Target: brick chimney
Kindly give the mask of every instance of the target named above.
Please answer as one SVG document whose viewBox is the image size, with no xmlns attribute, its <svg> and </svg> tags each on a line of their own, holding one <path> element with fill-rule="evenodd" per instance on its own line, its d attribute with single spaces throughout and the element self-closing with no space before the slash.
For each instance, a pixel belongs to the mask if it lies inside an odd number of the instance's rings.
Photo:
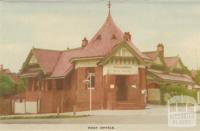
<svg viewBox="0 0 200 131">
<path fill-rule="evenodd" d="M 0 64 L 0 71 L 4 70 L 3 69 L 3 64 Z"/>
<path fill-rule="evenodd" d="M 82 47 L 86 47 L 88 43 L 88 41 L 86 37 L 84 37 L 84 39 L 82 41 Z"/>
<path fill-rule="evenodd" d="M 162 56 L 160 57 L 164 57 L 164 45 L 161 43 L 160 42 L 157 46 L 157 52 Z"/>
<path fill-rule="evenodd" d="M 130 41 L 131 40 L 131 36 L 130 32 L 124 32 L 124 36 L 123 37 L 125 41 Z"/>
</svg>

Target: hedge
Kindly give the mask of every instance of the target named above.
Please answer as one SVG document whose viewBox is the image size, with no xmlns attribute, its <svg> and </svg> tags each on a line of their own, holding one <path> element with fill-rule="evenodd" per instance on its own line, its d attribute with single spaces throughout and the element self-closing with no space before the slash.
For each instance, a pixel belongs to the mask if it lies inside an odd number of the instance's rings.
<svg viewBox="0 0 200 131">
<path fill-rule="evenodd" d="M 166 102 L 164 98 L 165 93 L 166 94 L 169 94 L 170 97 L 182 95 L 190 96 L 194 98 L 196 101 L 197 99 L 197 91 L 194 89 L 188 89 L 184 86 L 182 85 L 168 84 L 164 84 L 160 86 L 161 96 L 161 104 L 166 104 Z"/>
</svg>

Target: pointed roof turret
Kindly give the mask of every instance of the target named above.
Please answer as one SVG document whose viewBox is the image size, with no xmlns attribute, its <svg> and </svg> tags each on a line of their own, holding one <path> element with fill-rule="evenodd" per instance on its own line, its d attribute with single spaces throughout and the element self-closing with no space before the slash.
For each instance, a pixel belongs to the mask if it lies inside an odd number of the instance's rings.
<svg viewBox="0 0 200 131">
<path fill-rule="evenodd" d="M 88 43 L 86 47 L 84 48 L 83 52 L 84 52 L 82 57 L 99 56 L 105 56 L 106 54 L 111 52 L 114 46 L 122 42 L 123 41 L 125 41 L 124 38 L 125 33 L 121 31 L 117 25 L 115 23 L 112 17 L 111 12 L 111 4 L 110 0 L 109 0 L 108 5 L 108 15 L 105 22 L 104 23 L 98 31 L 92 38 Z M 133 44 L 130 39 L 128 40 L 130 41 L 126 41 L 127 43 L 128 44 L 135 50 L 138 55 L 144 58 L 146 58 Z M 129 38 L 131 38 L 131 34 L 130 36 Z"/>
<path fill-rule="evenodd" d="M 109 0 L 108 5 L 108 14 L 106 19 L 104 23 L 98 31 L 92 38 L 89 42 L 89 43 L 85 49 L 86 49 L 89 54 L 90 51 L 90 54 L 103 55 L 104 55 L 110 51 L 112 47 L 118 43 L 123 40 L 123 33 L 117 26 L 113 20 L 112 16 L 111 15 L 111 3 Z M 98 51 L 95 50 L 97 49 Z"/>
<path fill-rule="evenodd" d="M 108 17 L 112 16 L 111 15 L 111 4 L 110 0 L 108 2 L 108 10 L 109 8 Z"/>
</svg>

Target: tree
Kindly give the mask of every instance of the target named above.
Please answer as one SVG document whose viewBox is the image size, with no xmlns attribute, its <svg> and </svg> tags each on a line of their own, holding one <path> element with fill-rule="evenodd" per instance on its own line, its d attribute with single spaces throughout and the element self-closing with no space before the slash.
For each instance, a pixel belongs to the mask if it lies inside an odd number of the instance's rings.
<svg viewBox="0 0 200 131">
<path fill-rule="evenodd" d="M 8 76 L 4 74 L 0 74 L 0 96 L 5 96 L 14 94 L 16 91 L 15 87 L 16 85 L 14 81 Z"/>
<path fill-rule="evenodd" d="M 19 81 L 15 81 L 9 76 L 5 74 L 0 73 L 0 96 L 7 96 L 15 94 L 20 92 L 24 90 L 27 83 L 26 79 L 20 79 Z"/>
<path fill-rule="evenodd" d="M 16 90 L 17 88 L 16 93 L 18 93 L 24 91 L 26 86 L 28 83 L 27 79 L 23 78 L 21 79 L 20 79 L 18 83 L 16 85 Z"/>
</svg>

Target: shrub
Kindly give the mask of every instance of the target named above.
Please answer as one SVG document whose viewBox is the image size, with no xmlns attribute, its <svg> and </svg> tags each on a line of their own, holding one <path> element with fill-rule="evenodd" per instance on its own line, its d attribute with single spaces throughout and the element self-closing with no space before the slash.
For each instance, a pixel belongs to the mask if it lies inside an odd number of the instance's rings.
<svg viewBox="0 0 200 131">
<path fill-rule="evenodd" d="M 15 83 L 9 76 L 2 74 L 0 74 L 0 96 L 12 95 L 13 94 L 16 92 L 16 87 L 15 89 L 16 84 Z"/>
<path fill-rule="evenodd" d="M 183 85 L 169 84 L 163 84 L 163 86 L 162 84 L 160 88 L 161 94 L 161 104 L 166 104 L 166 100 L 164 98 L 165 94 L 169 94 L 170 96 L 171 97 L 179 95 L 183 95 L 190 96 L 197 100 L 197 91 L 193 89 L 188 89 L 184 86 Z"/>
<path fill-rule="evenodd" d="M 0 74 L 0 96 L 7 96 L 15 94 L 20 92 L 24 90 L 26 86 L 27 82 L 27 80 L 25 79 L 21 79 L 17 82 L 15 81 L 9 76 L 5 74 Z"/>
</svg>

